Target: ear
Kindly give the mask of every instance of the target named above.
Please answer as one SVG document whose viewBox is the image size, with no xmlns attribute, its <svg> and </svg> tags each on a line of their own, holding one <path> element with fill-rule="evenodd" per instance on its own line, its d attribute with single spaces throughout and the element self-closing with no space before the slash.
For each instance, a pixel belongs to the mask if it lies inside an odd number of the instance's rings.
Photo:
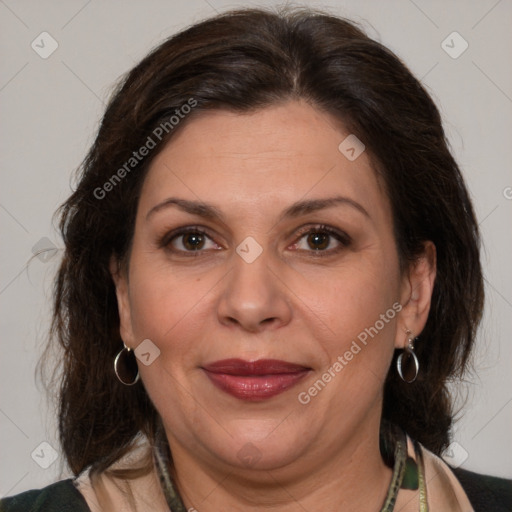
<svg viewBox="0 0 512 512">
<path fill-rule="evenodd" d="M 400 303 L 403 307 L 398 316 L 396 337 L 395 342 L 395 348 L 405 348 L 409 337 L 416 338 L 425 327 L 430 309 L 432 296 L 436 274 L 436 250 L 435 245 L 430 241 L 425 242 L 423 251 L 414 261 L 410 263 L 409 268 L 405 270 L 402 278 Z M 408 330 L 411 334 L 407 335 Z"/>
<path fill-rule="evenodd" d="M 109 267 L 110 272 L 115 285 L 120 323 L 120 335 L 126 346 L 133 348 L 135 346 L 132 326 L 128 279 L 127 269 L 122 267 L 118 259 L 113 255 L 110 260 Z"/>
</svg>

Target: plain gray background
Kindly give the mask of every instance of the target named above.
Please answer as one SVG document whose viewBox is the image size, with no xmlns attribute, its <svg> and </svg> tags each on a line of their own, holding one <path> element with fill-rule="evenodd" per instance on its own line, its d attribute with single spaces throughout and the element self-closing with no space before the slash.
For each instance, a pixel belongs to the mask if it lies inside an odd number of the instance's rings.
<svg viewBox="0 0 512 512">
<path fill-rule="evenodd" d="M 0 213 L 1 243 L 0 305 L 2 342 L 0 366 L 0 496 L 48 484 L 62 476 L 53 415 L 40 385 L 35 380 L 35 368 L 48 327 L 51 281 L 58 264 L 62 242 L 52 227 L 52 213 L 71 191 L 73 170 L 80 164 L 91 142 L 114 82 L 160 41 L 189 24 L 232 7 L 277 5 L 270 1 L 243 4 L 219 0 L 133 1 L 28 1 L 0 0 L 1 75 L 0 82 L 0 104 L 2 116 Z M 447 455 L 454 463 L 476 471 L 512 477 L 512 378 L 511 374 L 512 348 L 512 282 L 510 263 L 512 232 L 510 225 L 512 202 L 511 148 L 512 120 L 512 2 L 508 0 L 453 1 L 383 0 L 364 1 L 348 0 L 328 2 L 304 2 L 360 22 L 369 34 L 395 51 L 428 88 L 441 110 L 449 140 L 466 177 L 474 202 L 485 245 L 483 255 L 487 296 L 485 317 L 480 330 L 475 361 L 477 375 L 468 375 L 465 384 L 453 390 L 459 397 L 469 396 L 454 433 L 455 444 Z M 51 50 L 50 39 L 40 33 L 48 32 L 59 47 L 45 60 L 30 46 L 34 40 L 40 52 Z M 56 251 L 33 257 L 38 248 L 54 247 Z"/>
</svg>

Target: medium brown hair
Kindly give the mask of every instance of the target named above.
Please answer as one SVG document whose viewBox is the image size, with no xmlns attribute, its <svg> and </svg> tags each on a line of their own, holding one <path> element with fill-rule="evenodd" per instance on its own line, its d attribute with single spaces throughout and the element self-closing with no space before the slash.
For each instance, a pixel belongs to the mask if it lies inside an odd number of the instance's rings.
<svg viewBox="0 0 512 512">
<path fill-rule="evenodd" d="M 349 21 L 320 12 L 300 9 L 279 11 L 245 10 L 228 12 L 195 25 L 164 41 L 125 76 L 110 100 L 96 138 L 81 167 L 77 188 L 60 210 L 60 225 L 66 249 L 55 284 L 52 335 L 64 351 L 60 384 L 59 432 L 62 446 L 71 470 L 77 474 L 90 465 L 97 472 L 107 468 L 129 450 L 139 431 L 153 440 L 159 417 L 141 382 L 130 388 L 119 383 L 112 368 L 115 355 L 122 347 L 115 290 L 108 266 L 112 255 L 122 262 L 128 259 L 140 189 L 151 161 L 181 127 L 203 111 L 222 108 L 241 114 L 293 99 L 301 99 L 336 118 L 365 144 L 376 170 L 382 178 L 391 203 L 397 248 L 403 269 L 420 254 L 427 239 L 437 247 L 437 274 L 429 317 L 416 348 L 421 372 L 413 385 L 402 382 L 392 365 L 384 387 L 383 418 L 397 424 L 437 455 L 448 444 L 453 412 L 446 382 L 464 372 L 482 312 L 483 290 L 477 222 L 461 174 L 448 148 L 438 110 L 421 84 L 395 55 Z M 166 133 L 158 146 L 103 193 L 98 193 L 148 139 L 151 134 L 191 99 L 195 102 L 194 110 Z"/>
</svg>

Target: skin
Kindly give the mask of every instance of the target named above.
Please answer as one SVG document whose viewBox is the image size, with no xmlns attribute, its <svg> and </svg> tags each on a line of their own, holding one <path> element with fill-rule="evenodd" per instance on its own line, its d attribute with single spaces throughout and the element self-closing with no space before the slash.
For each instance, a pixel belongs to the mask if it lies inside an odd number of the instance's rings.
<svg viewBox="0 0 512 512">
<path fill-rule="evenodd" d="M 274 511 L 333 510 L 380 510 L 392 475 L 380 457 L 378 441 L 383 385 L 395 349 L 407 345 L 407 329 L 417 337 L 426 323 L 435 275 L 435 249 L 431 243 L 425 244 L 425 252 L 406 272 L 400 273 L 389 200 L 365 153 L 351 163 L 337 148 L 348 132 L 328 115 L 303 102 L 292 101 L 244 115 L 216 110 L 191 119 L 152 162 L 140 196 L 132 248 L 127 269 L 112 261 L 111 270 L 116 284 L 123 340 L 132 349 L 148 338 L 160 349 L 160 355 L 148 366 L 138 363 L 142 380 L 163 421 L 175 464 L 176 475 L 185 505 L 202 511 L 261 510 L 264 505 Z M 246 402 L 218 390 L 205 375 L 200 365 L 227 358 L 284 360 L 312 368 L 307 377 L 286 392 L 262 402 Z M 351 346 L 352 341 L 398 301 L 403 308 L 323 389 L 306 404 L 298 402 L 298 394 L 309 389 Z M 334 196 L 349 198 L 367 212 L 345 203 L 283 219 L 283 211 L 297 201 L 330 198 Z M 171 197 L 212 204 L 222 213 L 222 221 L 184 212 L 175 205 L 156 207 Z M 328 236 L 322 250 L 301 231 L 304 226 L 318 232 L 318 223 L 346 233 L 350 238 L 348 245 Z M 200 250 L 192 251 L 188 237 L 161 240 L 176 228 L 201 226 L 208 233 Z M 256 260 L 249 264 L 235 252 L 238 245 L 250 235 L 263 250 Z M 258 456 L 250 465 L 239 456 L 248 443 Z"/>
</svg>

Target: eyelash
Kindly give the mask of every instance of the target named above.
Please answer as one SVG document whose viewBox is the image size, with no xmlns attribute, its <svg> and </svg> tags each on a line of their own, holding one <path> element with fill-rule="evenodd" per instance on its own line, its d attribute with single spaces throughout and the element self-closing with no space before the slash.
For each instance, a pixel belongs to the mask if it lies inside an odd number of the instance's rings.
<svg viewBox="0 0 512 512">
<path fill-rule="evenodd" d="M 297 233 L 297 241 L 293 243 L 296 244 L 307 235 L 314 233 L 320 233 L 325 234 L 335 239 L 340 244 L 337 248 L 322 250 L 306 250 L 305 252 L 311 253 L 311 256 L 316 257 L 325 257 L 330 256 L 339 252 L 350 245 L 351 239 L 346 233 L 322 224 L 318 224 L 316 225 L 309 225 L 299 229 Z"/>
<path fill-rule="evenodd" d="M 310 253 L 314 257 L 326 257 L 334 254 L 349 246 L 352 241 L 349 235 L 341 231 L 322 224 L 304 226 L 298 230 L 296 240 L 292 245 L 296 244 L 305 236 L 314 233 L 320 233 L 325 234 L 333 238 L 340 243 L 340 246 L 334 249 L 318 250 L 299 250 Z M 202 250 L 188 251 L 171 248 L 171 242 L 176 239 L 187 234 L 198 234 L 204 236 L 213 241 L 207 232 L 202 228 L 198 226 L 191 226 L 184 228 L 179 228 L 163 236 L 158 243 L 158 247 L 167 249 L 174 254 L 178 253 L 187 257 L 197 257 L 206 251 Z"/>
</svg>

